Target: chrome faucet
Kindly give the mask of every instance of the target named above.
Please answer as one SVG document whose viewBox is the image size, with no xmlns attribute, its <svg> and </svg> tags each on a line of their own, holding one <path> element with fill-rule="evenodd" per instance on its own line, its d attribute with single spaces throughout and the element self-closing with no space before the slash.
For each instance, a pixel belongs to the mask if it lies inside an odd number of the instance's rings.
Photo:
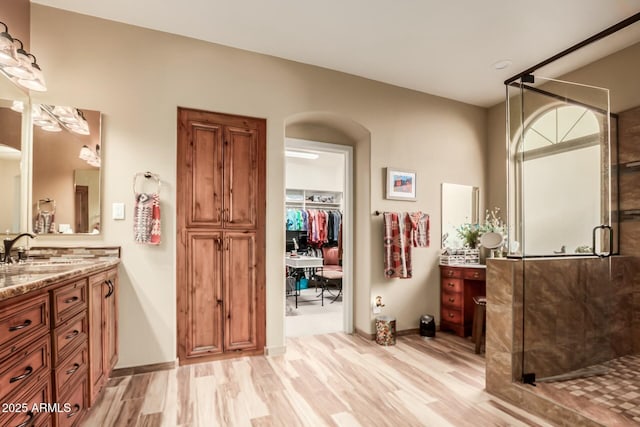
<svg viewBox="0 0 640 427">
<path fill-rule="evenodd" d="M 14 261 L 11 257 L 11 250 L 15 242 L 22 237 L 27 236 L 31 238 L 36 238 L 36 235 L 29 233 L 22 233 L 13 238 L 14 239 L 8 238 L 3 239 L 4 247 L 4 254 L 2 259 L 2 263 L 10 264 Z"/>
</svg>

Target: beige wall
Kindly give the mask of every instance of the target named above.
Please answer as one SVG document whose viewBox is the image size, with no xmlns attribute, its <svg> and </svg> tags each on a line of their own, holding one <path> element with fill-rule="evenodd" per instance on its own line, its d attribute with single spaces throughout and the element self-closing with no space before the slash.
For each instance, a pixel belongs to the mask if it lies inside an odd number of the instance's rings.
<svg viewBox="0 0 640 427">
<path fill-rule="evenodd" d="M 640 105 L 640 80 L 637 76 L 640 65 L 640 42 L 593 63 L 565 75 L 560 78 L 562 80 L 590 85 L 610 89 L 610 110 L 614 113 L 618 113 Z M 506 191 L 506 163 L 505 122 L 505 111 L 504 102 L 489 109 L 488 116 L 488 160 L 487 177 L 489 192 L 487 202 L 489 206 L 500 206 L 503 210 L 507 204 Z M 586 101 L 590 101 L 584 93 L 579 95 Z M 575 98 L 576 91 L 573 87 L 571 96 Z M 602 96 L 596 105 L 601 105 Z M 544 76 L 544 69 L 540 72 Z M 593 94 L 597 91 L 589 90 Z"/>
<path fill-rule="evenodd" d="M 89 107 L 103 112 L 103 138 L 104 234 L 96 238 L 55 240 L 60 244 L 122 245 L 120 308 L 120 367 L 171 361 L 176 358 L 176 327 L 175 252 L 176 110 L 178 106 L 267 118 L 267 347 L 276 352 L 284 347 L 284 235 L 282 228 L 284 213 L 284 146 L 285 122 L 295 122 L 300 113 L 315 112 L 317 117 L 328 113 L 360 130 L 347 138 L 355 148 L 355 313 L 355 327 L 369 333 L 373 331 L 369 305 L 372 296 L 382 295 L 387 305 L 385 313 L 398 316 L 398 329 L 417 328 L 420 314 L 439 314 L 439 283 L 437 261 L 439 250 L 440 182 L 470 184 L 485 189 L 486 113 L 484 109 L 332 71 L 217 45 L 32 5 L 32 47 L 38 50 L 50 90 L 35 101 Z M 372 210 L 423 210 L 431 215 L 431 248 L 414 250 L 414 278 L 409 280 L 387 280 L 383 277 L 381 217 L 372 217 Z M 132 177 L 136 172 L 150 170 L 162 177 L 162 244 L 154 247 L 133 244 L 131 215 L 133 210 Z M 383 169 L 386 165 L 417 170 L 417 203 L 383 200 Z M 126 202 L 126 221 L 111 221 L 109 214 L 113 202 Z M 295 136 L 293 130 L 286 135 L 310 138 L 310 132 Z M 322 125 L 317 125 L 318 134 L 323 134 Z"/>
</svg>

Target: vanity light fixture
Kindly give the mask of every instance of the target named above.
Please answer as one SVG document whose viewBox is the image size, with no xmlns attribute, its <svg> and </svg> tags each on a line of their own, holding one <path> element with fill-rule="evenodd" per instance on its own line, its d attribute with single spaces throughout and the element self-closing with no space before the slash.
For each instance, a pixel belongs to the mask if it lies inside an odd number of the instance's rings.
<svg viewBox="0 0 640 427">
<path fill-rule="evenodd" d="M 43 92 L 47 90 L 44 76 L 35 56 L 25 50 L 22 41 L 11 36 L 9 32 L 8 27 L 5 23 L 0 22 L 4 29 L 0 34 L 0 72 L 10 79 L 14 83 L 27 89 L 40 92 Z"/>
<path fill-rule="evenodd" d="M 319 158 L 319 154 L 311 152 L 303 151 L 285 150 L 285 156 L 287 157 L 296 158 L 309 159 L 314 160 Z"/>
<path fill-rule="evenodd" d="M 74 133 L 82 135 L 90 135 L 90 131 L 88 123 L 81 110 L 73 107 L 65 106 L 60 106 L 42 105 L 42 109 L 61 126 Z"/>
<path fill-rule="evenodd" d="M 0 22 L 4 27 L 4 31 L 0 33 L 0 65 L 9 66 L 15 66 L 19 64 L 17 53 L 13 38 L 9 35 L 7 25 L 2 22 Z"/>
<path fill-rule="evenodd" d="M 101 163 L 100 154 L 100 145 L 96 143 L 95 151 L 91 150 L 87 145 L 83 145 L 81 149 L 79 154 L 79 158 L 85 161 L 90 165 L 96 167 L 100 167 Z"/>
</svg>

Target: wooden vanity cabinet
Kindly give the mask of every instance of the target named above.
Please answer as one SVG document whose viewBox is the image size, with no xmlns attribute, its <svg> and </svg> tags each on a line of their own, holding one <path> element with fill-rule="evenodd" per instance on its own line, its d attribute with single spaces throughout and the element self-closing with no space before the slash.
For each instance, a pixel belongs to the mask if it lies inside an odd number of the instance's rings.
<svg viewBox="0 0 640 427">
<path fill-rule="evenodd" d="M 117 360 L 117 266 L 101 272 L 51 284 L 45 288 L 0 301 L 0 402 L 21 404 L 21 407 L 0 412 L 0 426 L 41 426 L 74 427 L 80 424 L 87 409 L 95 400 Z M 33 405 L 48 404 L 47 410 L 36 412 L 30 411 Z"/>
<path fill-rule="evenodd" d="M 118 359 L 117 334 L 117 319 L 118 315 L 117 298 L 118 289 L 117 282 L 117 269 L 113 268 L 107 271 L 96 274 L 89 277 L 89 384 L 90 406 L 95 402 L 101 389 L 108 379 L 110 374 Z"/>
<path fill-rule="evenodd" d="M 472 328 L 475 305 L 473 298 L 486 295 L 486 269 L 482 267 L 452 266 L 440 266 L 441 276 L 441 312 L 440 331 L 451 331 L 462 337 L 470 336 Z"/>
</svg>

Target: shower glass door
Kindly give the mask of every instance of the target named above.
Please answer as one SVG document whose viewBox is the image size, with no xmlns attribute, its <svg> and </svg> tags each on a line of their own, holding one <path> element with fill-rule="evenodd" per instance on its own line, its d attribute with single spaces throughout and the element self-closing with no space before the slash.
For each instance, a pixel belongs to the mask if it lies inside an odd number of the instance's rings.
<svg viewBox="0 0 640 427">
<path fill-rule="evenodd" d="M 517 317 L 515 336 L 522 344 L 522 379 L 526 382 L 562 379 L 585 375 L 601 369 L 600 364 L 614 357 L 615 305 L 611 255 L 615 246 L 611 211 L 612 201 L 611 171 L 612 159 L 608 90 L 535 76 L 528 76 L 508 87 L 509 190 L 509 255 L 522 259 L 522 279 L 514 293 L 522 302 L 522 311 Z"/>
</svg>

